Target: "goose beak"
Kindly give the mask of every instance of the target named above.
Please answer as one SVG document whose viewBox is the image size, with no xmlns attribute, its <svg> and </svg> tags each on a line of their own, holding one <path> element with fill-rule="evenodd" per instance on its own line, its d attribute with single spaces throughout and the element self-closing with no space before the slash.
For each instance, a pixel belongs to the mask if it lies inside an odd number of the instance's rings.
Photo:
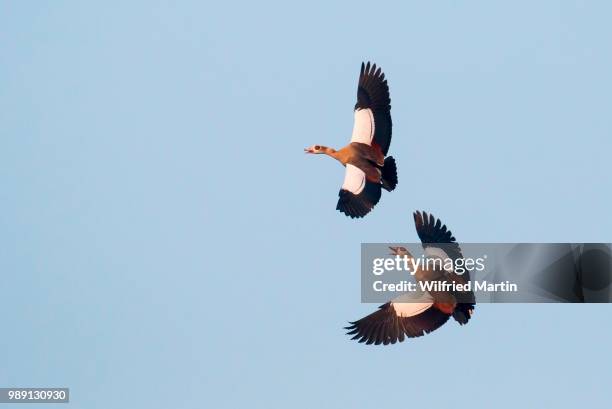
<svg viewBox="0 0 612 409">
<path fill-rule="evenodd" d="M 397 255 L 399 248 L 400 247 L 392 247 L 390 246 L 389 248 L 391 251 L 390 255 Z"/>
</svg>

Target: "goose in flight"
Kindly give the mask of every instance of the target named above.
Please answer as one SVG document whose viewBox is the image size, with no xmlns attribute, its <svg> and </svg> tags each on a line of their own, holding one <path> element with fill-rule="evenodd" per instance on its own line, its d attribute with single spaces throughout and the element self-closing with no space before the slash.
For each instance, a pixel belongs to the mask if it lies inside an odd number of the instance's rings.
<svg viewBox="0 0 612 409">
<path fill-rule="evenodd" d="M 466 324 L 470 319 L 475 307 L 475 299 L 472 290 L 459 293 L 451 291 L 429 291 L 422 294 L 419 299 L 405 297 L 409 294 L 404 294 L 379 307 L 377 311 L 345 327 L 348 331 L 346 335 L 353 335 L 352 339 L 367 344 L 394 344 L 408 338 L 419 337 L 437 329 L 448 321 L 451 316 L 461 325 Z M 414 212 L 414 218 L 417 232 L 427 257 L 437 257 L 443 259 L 452 259 L 455 267 L 455 260 L 463 258 L 460 248 L 450 230 L 432 215 L 425 212 Z M 444 281 L 464 284 L 469 282 L 470 276 L 467 270 L 461 275 L 452 270 L 436 269 L 426 270 L 421 268 L 416 271 L 415 278 L 419 281 Z M 403 247 L 390 247 L 392 254 L 413 258 L 409 251 Z"/>
<path fill-rule="evenodd" d="M 390 112 L 391 107 L 390 103 L 389 88 L 385 76 L 380 67 L 362 63 L 359 78 L 357 93 L 357 101 L 354 108 L 354 124 L 350 143 L 339 150 L 320 145 L 314 145 L 303 150 L 307 153 L 314 154 L 325 154 L 337 160 L 346 168 L 344 181 L 340 190 L 336 209 L 353 218 L 359 218 L 367 215 L 379 201 L 381 196 L 381 188 L 390 191 L 395 189 L 398 180 L 395 161 L 393 157 L 386 157 L 391 142 L 392 124 Z"/>
</svg>

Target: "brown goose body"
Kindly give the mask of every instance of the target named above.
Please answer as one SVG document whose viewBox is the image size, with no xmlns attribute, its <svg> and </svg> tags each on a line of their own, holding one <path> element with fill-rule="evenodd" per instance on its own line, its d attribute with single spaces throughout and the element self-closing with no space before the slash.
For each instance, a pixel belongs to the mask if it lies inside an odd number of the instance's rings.
<svg viewBox="0 0 612 409">
<path fill-rule="evenodd" d="M 362 63 L 358 85 L 357 100 L 354 110 L 354 124 L 350 143 L 341 149 L 337 150 L 321 145 L 314 145 L 305 149 L 305 153 L 320 154 L 325 154 L 334 158 L 344 165 L 346 169 L 344 182 L 339 193 L 337 209 L 352 218 L 362 217 L 369 213 L 379 201 L 381 196 L 381 188 L 390 191 L 394 190 L 397 184 L 397 171 L 394 157 L 386 156 L 390 147 L 392 123 L 390 112 L 391 107 L 390 103 L 389 90 L 384 74 L 375 64 L 371 65 Z"/>
<path fill-rule="evenodd" d="M 352 142 L 337 151 L 331 148 L 326 147 L 322 147 L 325 151 L 324 153 L 339 161 L 344 166 L 350 164 L 355 166 L 362 170 L 366 175 L 367 180 L 374 183 L 381 183 L 381 169 L 384 165 L 384 156 L 380 150 L 375 147 L 362 143 L 356 142 Z"/>
<path fill-rule="evenodd" d="M 429 291 L 417 299 L 411 298 L 409 294 L 402 295 L 380 306 L 377 311 L 350 324 L 346 329 L 353 339 L 366 344 L 394 344 L 408 338 L 420 337 L 444 325 L 451 317 L 461 325 L 468 324 L 476 304 L 473 292 Z M 430 256 L 455 260 L 464 258 L 460 248 L 452 234 L 440 220 L 425 212 L 415 212 L 414 217 L 416 229 L 426 254 Z M 415 273 L 416 281 L 451 281 L 464 284 L 470 281 L 469 271 L 462 274 L 447 270 L 419 268 Z M 393 254 L 413 258 L 404 247 L 392 247 Z"/>
</svg>

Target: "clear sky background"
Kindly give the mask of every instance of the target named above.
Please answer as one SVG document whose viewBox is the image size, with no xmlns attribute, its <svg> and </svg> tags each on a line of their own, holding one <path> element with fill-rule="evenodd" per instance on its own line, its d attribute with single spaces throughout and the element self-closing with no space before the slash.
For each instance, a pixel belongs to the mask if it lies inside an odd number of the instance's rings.
<svg viewBox="0 0 612 409">
<path fill-rule="evenodd" d="M 0 6 L 0 310 L 0 386 L 70 386 L 73 408 L 271 408 L 498 407 L 610 407 L 612 309 L 610 305 L 479 305 L 469 326 L 450 323 L 428 336 L 389 347 L 368 347 L 348 340 L 341 327 L 377 308 L 360 302 L 359 252 L 361 242 L 416 242 L 411 212 L 419 208 L 438 215 L 462 242 L 612 242 L 610 159 L 612 148 L 612 4 L 603 1 L 443 2 L 332 2 L 72 1 L 50 1 L 4 1 Z M 349 220 L 334 209 L 345 171 L 329 158 L 303 155 L 303 147 L 317 143 L 340 148 L 349 141 L 360 62 L 369 59 L 382 65 L 390 82 L 394 128 L 391 152 L 398 161 L 400 185 L 363 220 Z"/>
</svg>

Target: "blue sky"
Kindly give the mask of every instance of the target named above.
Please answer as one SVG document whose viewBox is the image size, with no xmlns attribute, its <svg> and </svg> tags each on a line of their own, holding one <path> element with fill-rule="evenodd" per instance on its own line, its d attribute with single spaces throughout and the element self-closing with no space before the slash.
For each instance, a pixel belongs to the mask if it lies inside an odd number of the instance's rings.
<svg viewBox="0 0 612 409">
<path fill-rule="evenodd" d="M 264 2 L 133 1 L 129 2 L 11 1 L 2 4 L 0 15 L 0 247 L 2 332 L 0 386 L 70 386 L 72 408 L 308 408 L 470 405 L 474 407 L 573 407 L 587 400 L 591 407 L 609 407 L 610 309 L 607 305 L 480 305 L 468 327 L 450 324 L 423 338 L 387 348 L 366 347 L 349 341 L 341 327 L 376 307 L 360 303 L 359 243 L 417 241 L 410 213 L 419 208 L 438 215 L 462 242 L 610 242 L 612 229 L 610 179 L 612 85 L 611 6 L 608 2 L 368 2 Z M 341 147 L 349 141 L 359 64 L 367 58 L 382 65 L 390 82 L 395 135 L 390 149 L 398 162 L 400 184 L 362 221 L 349 220 L 334 210 L 344 170 L 329 158 L 305 156 L 301 149 L 315 143 Z"/>
</svg>

